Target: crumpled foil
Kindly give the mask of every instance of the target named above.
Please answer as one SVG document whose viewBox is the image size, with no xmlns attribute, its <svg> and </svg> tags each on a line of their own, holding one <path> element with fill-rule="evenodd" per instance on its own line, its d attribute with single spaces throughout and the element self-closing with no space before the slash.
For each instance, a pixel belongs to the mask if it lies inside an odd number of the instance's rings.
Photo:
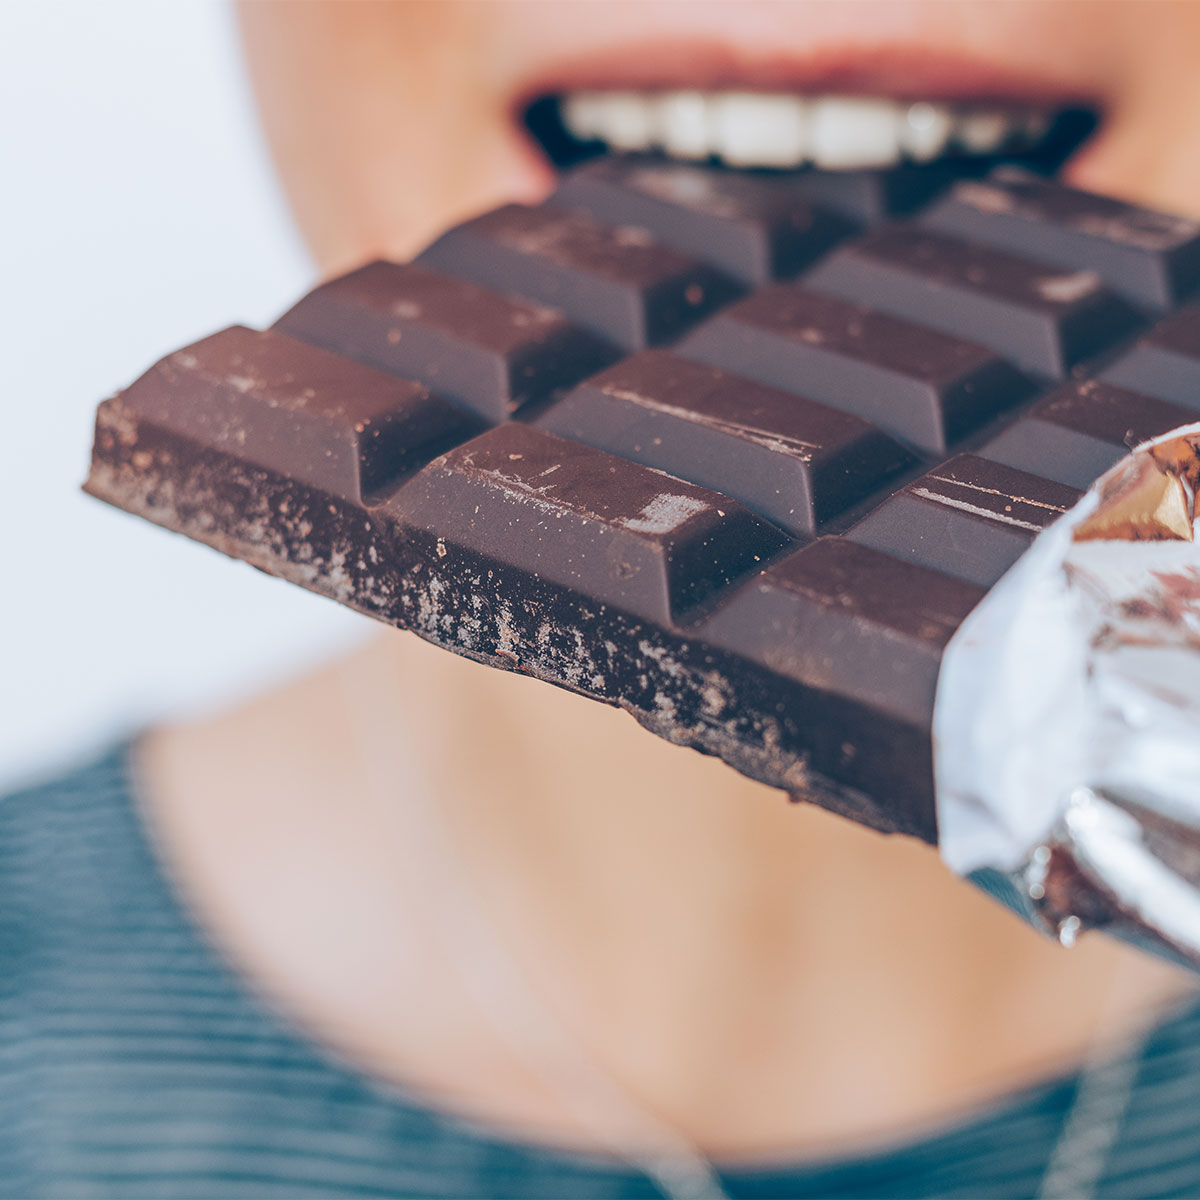
<svg viewBox="0 0 1200 1200">
<path fill-rule="evenodd" d="M 1145 443 L 1098 480 L 1075 507 L 1041 535 L 961 627 L 945 653 L 933 719 L 940 850 L 945 861 L 962 876 L 983 870 L 1003 872 L 1038 919 L 1068 945 L 1086 929 L 1101 927 L 1200 967 L 1200 428 L 1197 423 Z"/>
</svg>

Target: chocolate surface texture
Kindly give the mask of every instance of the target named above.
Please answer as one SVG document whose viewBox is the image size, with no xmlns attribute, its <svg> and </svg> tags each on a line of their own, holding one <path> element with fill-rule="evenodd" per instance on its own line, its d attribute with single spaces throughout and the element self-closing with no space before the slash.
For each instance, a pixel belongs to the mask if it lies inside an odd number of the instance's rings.
<svg viewBox="0 0 1200 1200">
<path fill-rule="evenodd" d="M 503 207 L 448 231 L 412 264 L 374 263 L 314 290 L 265 332 L 233 327 L 169 356 L 100 408 L 88 492 L 453 651 L 621 706 L 658 735 L 720 756 L 744 773 L 875 827 L 937 841 L 930 727 L 941 655 L 959 625 L 1026 546 L 1132 445 L 1198 416 L 1200 411 L 1200 225 L 1085 194 L 1010 168 L 958 181 L 942 167 L 844 175 L 743 173 L 640 159 L 604 158 L 578 168 L 540 208 Z"/>
</svg>

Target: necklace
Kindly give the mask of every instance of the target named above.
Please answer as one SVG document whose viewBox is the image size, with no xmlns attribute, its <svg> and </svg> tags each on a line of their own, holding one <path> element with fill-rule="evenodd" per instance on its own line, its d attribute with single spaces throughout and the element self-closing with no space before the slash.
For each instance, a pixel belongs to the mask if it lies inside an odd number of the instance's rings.
<svg viewBox="0 0 1200 1200">
<path fill-rule="evenodd" d="M 1157 1007 L 1131 1020 L 1118 1039 L 1102 1041 L 1096 1037 L 1078 1075 L 1075 1093 L 1050 1154 L 1037 1196 L 1039 1200 L 1090 1200 L 1095 1195 L 1120 1134 L 1136 1083 L 1145 1046 L 1158 1022 L 1195 1002 L 1191 994 L 1164 1008 Z M 1118 966 L 1096 1024 L 1101 1029 L 1116 1017 L 1126 977 Z"/>
<path fill-rule="evenodd" d="M 354 687 L 344 671 L 338 675 L 344 708 L 373 804 L 382 812 L 396 812 L 402 804 L 406 827 L 395 840 L 403 861 L 399 864 L 419 895 L 439 895 L 439 902 L 425 908 L 440 927 L 441 939 L 455 971 L 483 1021 L 513 1057 L 537 1075 L 570 1114 L 610 1155 L 649 1177 L 668 1200 L 728 1200 L 714 1170 L 697 1148 L 684 1136 L 632 1097 L 590 1056 L 578 1038 L 535 988 L 496 924 L 456 850 L 437 792 L 416 753 L 404 754 L 403 721 L 393 697 L 394 680 L 386 674 L 386 652 L 372 656 L 369 688 Z"/>
<path fill-rule="evenodd" d="M 1059 1136 L 1051 1152 L 1038 1194 L 1038 1200 L 1091 1200 L 1101 1180 L 1110 1155 L 1119 1135 L 1139 1068 L 1144 1037 L 1133 1037 L 1121 1046 L 1086 1062 L 1080 1074 L 1074 1097 L 1064 1119 Z"/>
<path fill-rule="evenodd" d="M 338 677 L 344 708 L 373 806 L 390 816 L 403 810 L 404 827 L 394 839 L 401 869 L 419 897 L 439 896 L 438 903 L 425 906 L 462 986 L 488 1028 L 513 1058 L 535 1074 L 594 1141 L 615 1159 L 648 1176 L 667 1200 L 728 1200 L 713 1166 L 689 1139 L 630 1095 L 595 1059 L 530 979 L 489 910 L 459 854 L 436 789 L 418 754 L 405 751 L 404 718 L 395 700 L 386 652 L 374 654 L 365 673 L 352 682 L 344 670 Z M 1116 1043 L 1097 1040 L 1084 1062 L 1073 1097 L 1048 1160 L 1037 1195 L 1040 1200 L 1090 1200 L 1103 1175 L 1133 1092 L 1145 1042 L 1159 1013 L 1140 1022 Z M 1116 1005 L 1122 977 L 1116 975 L 1098 1026 L 1103 1028 Z"/>
</svg>

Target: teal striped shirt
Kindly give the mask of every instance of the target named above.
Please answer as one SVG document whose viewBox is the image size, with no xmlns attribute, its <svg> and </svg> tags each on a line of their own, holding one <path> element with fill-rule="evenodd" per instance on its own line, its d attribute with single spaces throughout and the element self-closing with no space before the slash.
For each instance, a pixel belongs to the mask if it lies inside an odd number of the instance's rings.
<svg viewBox="0 0 1200 1200">
<path fill-rule="evenodd" d="M 622 1163 L 510 1142 L 355 1073 L 309 1043 L 260 1002 L 207 944 L 164 880 L 133 807 L 126 749 L 120 748 L 67 775 L 0 800 L 0 1197 L 119 1200 L 395 1197 L 633 1198 L 659 1195 L 653 1182 Z M 934 1197 L 1009 1198 L 1037 1196 L 1080 1085 L 1070 1076 L 1027 1091 L 961 1125 L 889 1152 L 842 1160 L 719 1170 L 720 1183 L 730 1197 Z M 1132 1090 L 1087 1189 L 1104 1197 L 1200 1197 L 1200 1005 L 1159 1025 L 1135 1053 Z"/>
</svg>

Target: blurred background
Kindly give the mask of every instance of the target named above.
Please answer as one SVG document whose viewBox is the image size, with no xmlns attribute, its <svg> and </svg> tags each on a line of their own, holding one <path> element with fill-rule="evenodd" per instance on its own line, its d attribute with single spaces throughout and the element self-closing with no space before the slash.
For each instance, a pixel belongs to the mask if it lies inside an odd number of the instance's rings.
<svg viewBox="0 0 1200 1200">
<path fill-rule="evenodd" d="M 220 0 L 42 0 L 0 5 L 0 150 L 3 156 L 0 321 L 4 381 L 0 401 L 0 789 L 78 756 L 147 720 L 198 711 L 313 664 L 367 633 L 365 619 L 82 496 L 94 405 L 169 351 L 225 325 L 269 323 L 312 281 L 313 269 L 291 225 L 256 126 L 229 5 Z"/>
</svg>

